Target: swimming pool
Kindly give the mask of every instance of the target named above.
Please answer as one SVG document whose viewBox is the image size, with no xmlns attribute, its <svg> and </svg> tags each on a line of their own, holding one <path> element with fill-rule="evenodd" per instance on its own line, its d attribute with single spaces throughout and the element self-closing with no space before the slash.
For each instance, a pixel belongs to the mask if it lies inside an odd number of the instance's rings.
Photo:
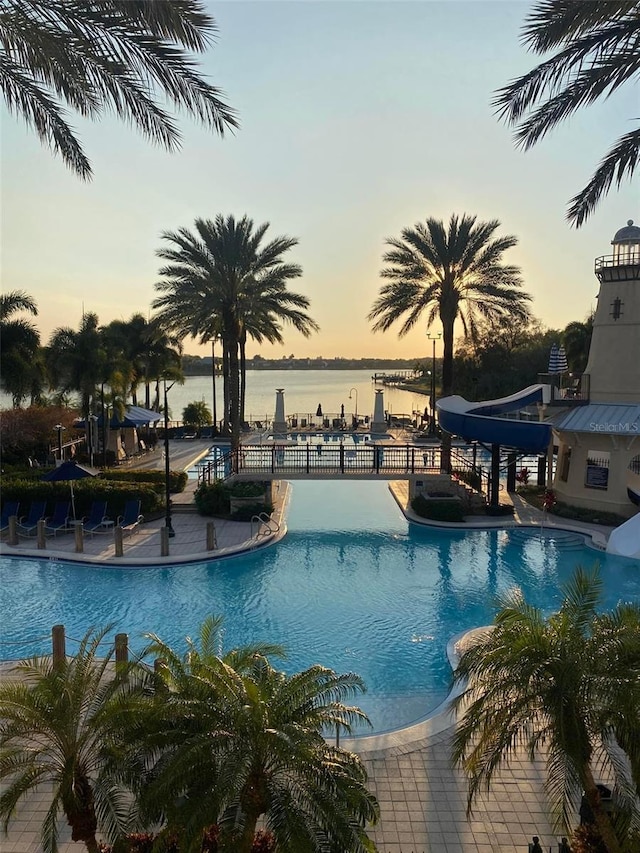
<svg viewBox="0 0 640 853">
<path fill-rule="evenodd" d="M 63 623 L 72 639 L 81 636 L 89 626 L 115 622 L 115 631 L 127 631 L 133 650 L 142 648 L 141 632 L 153 631 L 181 649 L 184 636 L 193 634 L 208 613 L 224 614 L 226 648 L 254 641 L 282 642 L 290 653 L 282 667 L 291 671 L 319 662 L 342 672 L 353 670 L 364 678 L 369 692 L 357 700 L 370 716 L 376 732 L 400 727 L 425 717 L 447 695 L 450 672 L 445 647 L 452 635 L 493 620 L 496 594 L 518 584 L 530 601 L 549 612 L 560 603 L 559 583 L 567 579 L 578 562 L 588 566 L 600 560 L 606 590 L 605 607 L 622 600 L 640 600 L 640 572 L 636 562 L 601 554 L 585 546 L 581 537 L 561 532 L 553 535 L 519 529 L 496 531 L 444 531 L 408 525 L 384 484 L 369 482 L 294 483 L 286 537 L 275 546 L 226 560 L 166 567 L 102 567 L 68 564 L 53 560 L 1 559 L 0 570 L 3 612 L 0 657 L 6 659 L 50 651 L 48 637 L 52 624 Z"/>
</svg>

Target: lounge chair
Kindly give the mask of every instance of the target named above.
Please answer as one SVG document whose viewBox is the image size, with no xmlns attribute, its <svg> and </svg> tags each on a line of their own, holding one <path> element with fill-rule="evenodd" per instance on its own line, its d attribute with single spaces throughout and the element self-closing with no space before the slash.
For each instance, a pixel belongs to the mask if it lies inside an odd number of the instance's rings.
<svg viewBox="0 0 640 853">
<path fill-rule="evenodd" d="M 27 517 L 18 526 L 18 531 L 23 535 L 31 536 L 36 534 L 38 521 L 46 518 L 46 501 L 32 501 Z"/>
<path fill-rule="evenodd" d="M 124 533 L 130 533 L 135 530 L 144 519 L 140 512 L 141 500 L 128 500 L 125 506 L 124 513 L 118 517 L 117 523 L 122 529 Z"/>
<path fill-rule="evenodd" d="M 90 510 L 89 516 L 82 519 L 84 532 L 92 535 L 97 532 L 106 532 L 108 528 L 106 524 L 109 520 L 106 515 L 107 501 L 93 501 Z"/>
<path fill-rule="evenodd" d="M 57 532 L 68 530 L 69 511 L 70 505 L 70 501 L 57 501 L 55 505 L 53 515 L 46 521 L 45 532 L 46 535 L 57 535 Z"/>
<path fill-rule="evenodd" d="M 19 522 L 19 508 L 20 506 L 19 501 L 6 501 L 0 516 L 0 532 L 5 532 L 9 526 L 9 519 L 14 516 L 18 517 Z"/>
</svg>

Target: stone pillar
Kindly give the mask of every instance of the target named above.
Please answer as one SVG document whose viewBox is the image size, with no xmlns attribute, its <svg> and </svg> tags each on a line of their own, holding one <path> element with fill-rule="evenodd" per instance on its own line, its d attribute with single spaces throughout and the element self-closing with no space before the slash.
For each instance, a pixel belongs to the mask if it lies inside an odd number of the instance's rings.
<svg viewBox="0 0 640 853">
<path fill-rule="evenodd" d="M 65 664 L 66 657 L 65 629 L 64 625 L 56 625 L 52 627 L 52 657 L 54 669 L 59 669 Z"/>
<path fill-rule="evenodd" d="M 46 549 L 46 532 L 45 534 L 46 523 L 45 519 L 40 519 L 37 523 L 37 549 Z"/>
<path fill-rule="evenodd" d="M 375 390 L 374 406 L 373 419 L 371 423 L 370 430 L 372 434 L 387 434 L 387 425 L 384 414 L 384 393 L 382 389 Z"/>
<path fill-rule="evenodd" d="M 286 438 L 287 434 L 287 425 L 285 416 L 284 393 L 284 389 L 276 389 L 276 397 L 274 418 L 273 427 L 273 432 L 274 438 Z"/>
<path fill-rule="evenodd" d="M 217 548 L 217 543 L 215 530 L 215 526 L 213 521 L 208 521 L 206 525 L 206 549 L 209 551 L 213 550 Z"/>
<path fill-rule="evenodd" d="M 161 556 L 165 557 L 169 556 L 169 528 L 165 526 L 160 529 L 161 537 Z"/>
<path fill-rule="evenodd" d="M 123 531 L 121 526 L 117 525 L 114 531 L 115 557 L 123 557 Z"/>
<path fill-rule="evenodd" d="M 83 547 L 84 540 L 83 533 L 83 522 L 79 522 L 74 525 L 75 549 L 75 553 L 83 553 L 84 548 Z"/>
</svg>

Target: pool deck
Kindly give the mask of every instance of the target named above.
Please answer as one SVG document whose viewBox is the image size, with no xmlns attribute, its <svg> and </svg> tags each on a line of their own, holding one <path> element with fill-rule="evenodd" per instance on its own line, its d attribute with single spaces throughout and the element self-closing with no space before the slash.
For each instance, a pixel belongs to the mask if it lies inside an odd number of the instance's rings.
<svg viewBox="0 0 640 853">
<path fill-rule="evenodd" d="M 491 792 L 480 795 L 471 817 L 466 817 L 466 782 L 461 772 L 451 766 L 448 754 L 455 721 L 445 707 L 424 722 L 394 732 L 341 740 L 341 745 L 360 754 L 369 774 L 369 783 L 381 806 L 381 821 L 370 833 L 382 853 L 525 853 L 533 835 L 539 835 L 544 850 L 556 851 L 559 835 L 552 831 L 544 794 L 544 768 L 541 762 L 531 763 L 525 755 L 518 753 L 492 785 Z M 21 540 L 17 548 L 1 543 L 0 553 L 27 557 L 77 559 L 93 562 L 162 564 L 227 556 L 273 540 L 284 534 L 289 487 L 283 481 L 275 504 L 281 532 L 257 535 L 247 523 L 215 521 L 217 550 L 206 551 L 206 519 L 188 510 L 195 486 L 191 480 L 184 494 L 175 497 L 172 521 L 176 536 L 170 542 L 170 557 L 160 558 L 160 531 L 165 519 L 147 523 L 124 540 L 124 556 L 116 559 L 110 536 L 87 538 L 83 555 L 75 555 L 72 535 L 46 539 L 46 551 L 36 550 L 33 541 Z M 590 536 L 596 548 L 603 548 L 611 528 L 547 517 L 513 494 L 514 518 L 472 519 L 473 526 L 501 528 L 523 525 L 569 530 Z M 6 836 L 0 834 L 0 853 L 40 853 L 39 831 L 48 803 L 44 790 L 21 807 Z M 170 453 L 172 468 L 186 468 L 205 454 L 210 442 L 171 442 Z M 410 512 L 406 482 L 396 480 L 389 486 L 402 511 L 413 522 L 426 523 Z M 59 853 L 78 853 L 82 847 L 69 841 L 68 827 L 62 824 Z M 164 463 L 159 450 L 142 458 L 134 467 L 161 467 Z M 452 638 L 448 651 L 452 664 L 465 637 Z M 0 666 L 0 677 L 7 674 L 8 664 Z M 469 524 L 455 525 L 468 529 Z"/>
</svg>

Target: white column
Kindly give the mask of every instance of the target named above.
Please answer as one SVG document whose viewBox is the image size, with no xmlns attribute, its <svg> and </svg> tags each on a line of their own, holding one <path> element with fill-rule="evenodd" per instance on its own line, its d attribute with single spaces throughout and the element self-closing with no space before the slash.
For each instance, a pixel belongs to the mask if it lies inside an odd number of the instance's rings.
<svg viewBox="0 0 640 853">
<path fill-rule="evenodd" d="M 374 406 L 373 419 L 371 423 L 371 433 L 387 433 L 387 424 L 384 415 L 384 393 L 382 389 L 375 391 Z"/>
<path fill-rule="evenodd" d="M 276 395 L 275 410 L 273 426 L 273 433 L 274 437 L 282 438 L 286 438 L 287 432 L 287 425 L 285 417 L 284 396 L 284 389 L 276 389 Z"/>
</svg>

